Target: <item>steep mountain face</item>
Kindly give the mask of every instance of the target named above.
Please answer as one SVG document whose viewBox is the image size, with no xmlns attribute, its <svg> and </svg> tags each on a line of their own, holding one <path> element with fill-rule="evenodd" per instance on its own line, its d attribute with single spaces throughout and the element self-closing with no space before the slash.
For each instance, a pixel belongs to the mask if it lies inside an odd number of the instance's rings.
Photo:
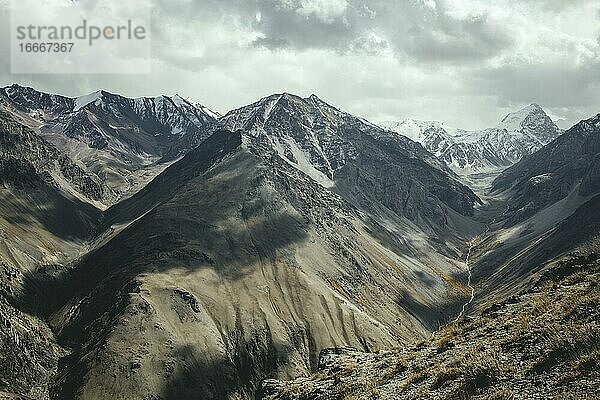
<svg viewBox="0 0 600 400">
<path fill-rule="evenodd" d="M 17 106 L 28 114 L 31 114 L 38 119 L 42 120 L 72 111 L 75 103 L 74 99 L 58 95 L 40 92 L 30 87 L 25 87 L 14 84 L 0 89 L 0 92 L 5 100 Z"/>
<path fill-rule="evenodd" d="M 7 219 L 12 215 L 20 223 L 14 211 L 31 209 L 26 214 L 39 208 L 38 217 L 54 229 L 64 229 L 64 234 L 68 236 L 85 237 L 91 229 L 91 220 L 87 224 L 77 223 L 69 224 L 68 221 L 86 221 L 85 217 L 81 220 L 82 215 L 74 215 L 68 216 L 73 208 L 96 210 L 85 201 L 91 199 L 100 201 L 112 195 L 109 189 L 102 185 L 98 180 L 43 140 L 27 127 L 15 121 L 10 114 L 3 111 L 4 105 L 0 102 L 0 180 L 3 196 L 11 205 L 3 204 L 5 211 L 2 216 Z M 67 202 L 74 205 L 63 210 L 58 205 L 64 206 Z M 10 198 L 27 204 L 17 206 Z M 63 220 L 55 219 L 59 214 Z M 71 227 L 76 230 L 70 232 Z M 93 214 L 99 215 L 97 211 Z"/>
<path fill-rule="evenodd" d="M 598 193 L 600 189 L 600 114 L 592 118 L 580 122 L 554 141 L 505 171 L 493 182 L 492 192 L 505 192 L 509 199 L 509 203 L 505 215 L 510 217 L 508 222 L 513 224 L 530 216 L 543 208 L 556 202 L 566 197 L 572 192 L 582 197 L 586 197 Z"/>
<path fill-rule="evenodd" d="M 344 138 L 344 132 L 352 128 L 356 128 L 375 137 L 384 136 L 385 132 L 376 126 L 342 111 L 324 102 L 313 94 L 305 99 L 285 93 L 269 96 L 247 106 L 231 111 L 221 118 L 220 122 L 225 129 L 234 130 L 242 129 L 256 135 L 263 133 L 268 135 L 276 149 L 300 169 L 308 163 L 325 176 L 315 180 L 327 185 L 328 181 L 322 178 L 333 180 L 334 174 L 354 156 L 357 149 Z M 407 156 L 422 158 L 435 168 L 446 170 L 445 166 L 434 158 L 415 142 L 399 137 L 395 141 Z"/>
<path fill-rule="evenodd" d="M 562 132 L 537 104 L 532 104 L 516 112 L 508 114 L 496 127 L 478 131 L 469 131 L 450 128 L 441 123 L 433 121 L 417 121 L 409 119 L 401 122 L 383 122 L 380 126 L 406 136 L 422 144 L 428 150 L 446 163 L 452 170 L 461 175 L 467 175 L 481 173 L 497 172 L 517 162 L 523 157 L 534 152 L 557 137 Z"/>
<path fill-rule="evenodd" d="M 37 281 L 42 282 L 44 276 L 51 276 L 83 251 L 92 233 L 94 224 L 100 217 L 100 211 L 88 203 L 109 198 L 112 194 L 109 189 L 101 184 L 98 180 L 42 139 L 9 112 L 6 104 L 0 100 L 0 367 L 2 373 L 0 392 L 5 390 L 38 399 L 48 399 L 49 386 L 58 367 L 58 359 L 67 353 L 56 343 L 51 332 L 43 321 L 33 315 L 47 300 L 42 296 L 29 296 L 30 291 L 26 290 L 35 275 Z"/>
<path fill-rule="evenodd" d="M 289 377 L 303 374 L 316 365 L 318 352 L 325 347 L 349 345 L 369 350 L 425 336 L 443 319 L 444 303 L 460 301 L 461 292 L 454 292 L 451 276 L 458 272 L 458 263 L 437 253 L 423 238 L 425 233 L 396 215 L 396 224 L 404 223 L 402 232 L 382 225 L 289 161 L 268 133 L 218 131 L 182 159 L 170 167 L 136 195 L 107 210 L 97 248 L 79 261 L 57 300 L 55 311 L 48 316 L 61 341 L 75 350 L 62 365 L 54 395 L 60 397 L 102 398 L 132 398 L 159 394 L 164 398 L 196 398 L 200 392 L 205 399 L 251 398 L 261 379 L 272 376 Z M 460 243 L 453 243 L 455 257 Z M 448 304 L 452 313 L 456 305 Z"/>
<path fill-rule="evenodd" d="M 48 321 L 61 347 L 40 327 L 40 335 L 26 339 L 37 352 L 20 358 L 25 366 L 42 359 L 45 380 L 34 390 L 58 398 L 123 398 L 157 396 L 165 398 L 251 398 L 262 379 L 269 377 L 295 377 L 315 367 L 320 349 L 347 344 L 367 350 L 392 346 L 427 335 L 453 312 L 466 294 L 453 278 L 461 273 L 459 258 L 464 236 L 483 228 L 469 219 L 478 200 L 442 163 L 416 143 L 341 112 L 313 96 L 305 99 L 290 95 L 276 95 L 225 115 L 218 123 L 235 131 L 219 130 L 207 138 L 189 133 L 194 127 L 181 125 L 183 111 L 194 126 L 206 123 L 191 103 L 169 99 L 127 99 L 101 92 L 86 98 L 68 99 L 26 91 L 19 97 L 15 89 L 5 92 L 7 113 L 20 131 L 6 147 L 7 157 L 31 163 L 30 183 L 16 172 L 24 169 L 4 167 L 6 187 L 31 197 L 40 187 L 68 200 L 48 199 L 49 205 L 82 220 L 72 222 L 76 233 L 64 233 L 63 256 L 40 263 L 44 256 L 34 254 L 8 297 L 15 322 L 27 327 L 42 323 L 22 312 L 33 312 Z M 115 163 L 143 165 L 150 151 L 162 157 L 151 165 L 167 165 L 170 159 L 185 154 L 132 197 L 122 200 L 101 214 L 86 202 L 92 194 L 80 192 L 79 180 L 56 171 L 61 159 L 78 167 L 109 194 L 119 175 L 131 181 L 139 169 L 124 169 L 111 176 Z M 25 369 L 10 368 L 12 380 L 23 384 L 0 388 L 21 393 L 29 380 Z M 29 228 L 49 231 L 45 241 L 56 227 L 43 220 Z M 17 342 L 25 339 L 26 331 L 5 333 Z M 175 147 L 198 141 L 199 147 L 180 151 Z M 21 215 L 29 215 L 9 202 L 7 208 Z M 82 203 L 64 205 L 80 194 Z M 20 224 L 7 220 L 7 232 Z M 181 139 L 167 148 L 171 136 Z M 42 246 L 25 235 L 23 241 Z M 57 368 L 55 382 L 47 384 Z M 98 207 L 111 202 L 101 198 Z M 7 268 L 15 265 L 7 256 Z"/>
<path fill-rule="evenodd" d="M 0 103 L 0 234 L 1 239 L 0 264 L 5 275 L 11 278 L 3 283 L 4 294 L 13 295 L 18 291 L 27 274 L 44 265 L 60 264 L 77 255 L 79 250 L 92 236 L 93 227 L 100 216 L 100 211 L 88 202 L 89 198 L 99 201 L 111 195 L 110 191 L 76 164 L 39 137 L 28 128 L 13 120 L 10 114 L 4 112 Z"/>
<path fill-rule="evenodd" d="M 131 99 L 101 91 L 75 99 L 74 115 L 66 124 L 64 133 L 69 137 L 81 139 L 94 148 L 101 149 L 109 148 L 123 157 L 136 155 L 142 158 L 161 156 L 165 160 L 170 160 L 182 155 L 189 149 L 200 143 L 207 134 L 208 128 L 216 121 L 214 113 L 177 95 L 173 97 L 161 96 L 154 98 L 139 98 Z"/>
<path fill-rule="evenodd" d="M 193 103 L 178 96 L 130 99 L 103 91 L 99 91 L 83 97 L 69 98 L 37 92 L 33 89 L 15 85 L 0 89 L 0 96 L 12 109 L 12 113 L 17 115 L 62 153 L 83 166 L 89 173 L 94 175 L 116 194 L 114 198 L 103 201 L 104 206 L 114 204 L 115 200 L 136 192 L 171 163 L 201 142 L 214 128 L 218 115 L 200 105 Z"/>
<path fill-rule="evenodd" d="M 499 222 L 496 230 L 483 240 L 472 252 L 475 261 L 473 267 L 473 280 L 476 284 L 478 297 L 472 309 L 479 311 L 492 304 L 530 289 L 535 282 L 547 272 L 548 265 L 552 265 L 553 261 L 564 256 L 572 250 L 596 239 L 600 230 L 600 215 L 597 211 L 600 206 L 600 194 L 588 200 L 577 199 L 573 197 L 567 201 L 560 201 L 535 215 L 513 226 L 502 228 L 503 221 Z"/>
<path fill-rule="evenodd" d="M 374 204 L 378 204 L 421 225 L 445 226 L 452 223 L 453 214 L 469 215 L 479 200 L 469 189 L 450 176 L 446 167 L 418 144 L 404 137 L 391 134 L 380 128 L 335 108 L 313 95 L 305 99 L 287 94 L 281 94 L 268 97 L 246 107 L 229 112 L 220 120 L 224 127 L 231 130 L 243 129 L 260 138 L 266 146 L 274 148 L 281 157 L 294 167 L 302 171 L 325 187 L 333 189 L 355 204 L 374 212 Z"/>
</svg>

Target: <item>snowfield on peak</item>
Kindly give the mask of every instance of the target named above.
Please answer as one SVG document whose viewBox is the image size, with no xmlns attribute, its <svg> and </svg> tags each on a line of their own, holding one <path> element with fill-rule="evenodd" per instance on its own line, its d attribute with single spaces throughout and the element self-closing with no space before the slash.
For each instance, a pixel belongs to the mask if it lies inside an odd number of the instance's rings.
<svg viewBox="0 0 600 400">
<path fill-rule="evenodd" d="M 94 103 L 102 99 L 102 91 L 97 91 L 84 96 L 76 97 L 75 100 L 75 106 L 73 110 L 74 112 L 78 111 L 89 104 Z M 97 102 L 96 105 L 98 105 Z"/>
<path fill-rule="evenodd" d="M 534 103 L 507 115 L 494 127 L 481 130 L 466 130 L 449 127 L 442 122 L 434 121 L 422 121 L 407 119 L 399 122 L 387 121 L 380 123 L 381 128 L 398 133 L 422 144 L 425 148 L 447 164 L 450 168 L 465 180 L 472 184 L 473 176 L 483 176 L 487 184 L 503 170 L 519 161 L 522 157 L 531 154 L 558 137 L 562 132 L 547 115 L 540 106 Z"/>
</svg>

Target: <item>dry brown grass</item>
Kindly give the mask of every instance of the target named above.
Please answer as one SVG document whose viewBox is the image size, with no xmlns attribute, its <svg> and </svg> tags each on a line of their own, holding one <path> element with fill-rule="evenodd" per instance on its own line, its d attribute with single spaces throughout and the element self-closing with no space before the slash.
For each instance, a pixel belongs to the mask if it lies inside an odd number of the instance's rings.
<svg viewBox="0 0 600 400">
<path fill-rule="evenodd" d="M 450 382 L 451 382 L 457 379 L 461 376 L 461 369 L 451 366 L 439 366 L 435 369 L 433 382 L 431 385 L 432 390 L 438 389 Z"/>
<path fill-rule="evenodd" d="M 438 331 L 435 336 L 435 343 L 438 353 L 446 351 L 454 346 L 454 342 L 458 335 L 459 331 L 458 327 L 456 323 L 452 323 L 447 325 Z"/>
<path fill-rule="evenodd" d="M 511 400 L 515 399 L 515 394 L 512 390 L 508 389 L 502 389 L 492 394 L 488 397 L 488 400 Z"/>
<path fill-rule="evenodd" d="M 560 363 L 567 362 L 576 363 L 591 354 L 597 353 L 600 339 L 598 330 L 590 326 L 571 325 L 558 331 L 550 332 L 544 344 L 543 354 L 536 361 L 531 370 L 538 373 L 549 370 Z"/>
</svg>

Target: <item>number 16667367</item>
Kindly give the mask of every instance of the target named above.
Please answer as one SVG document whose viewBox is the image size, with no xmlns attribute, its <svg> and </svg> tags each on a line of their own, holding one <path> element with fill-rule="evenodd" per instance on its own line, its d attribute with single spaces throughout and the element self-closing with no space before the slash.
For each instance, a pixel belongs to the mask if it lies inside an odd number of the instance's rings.
<svg viewBox="0 0 600 400">
<path fill-rule="evenodd" d="M 33 53 L 43 53 L 47 52 L 64 53 L 70 53 L 75 43 L 41 43 L 35 42 L 33 43 L 19 43 L 19 48 L 20 52 Z"/>
</svg>

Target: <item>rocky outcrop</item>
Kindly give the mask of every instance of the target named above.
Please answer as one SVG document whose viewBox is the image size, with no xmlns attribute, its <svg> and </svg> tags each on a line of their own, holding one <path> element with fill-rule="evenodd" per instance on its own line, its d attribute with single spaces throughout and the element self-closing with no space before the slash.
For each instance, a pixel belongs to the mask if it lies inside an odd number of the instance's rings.
<svg viewBox="0 0 600 400">
<path fill-rule="evenodd" d="M 592 118 L 580 122 L 568 130 L 556 140 L 545 146 L 539 151 L 525 158 L 515 165 L 505 171 L 493 182 L 492 191 L 497 193 L 505 192 L 508 199 L 508 207 L 505 213 L 508 224 L 512 225 L 533 215 L 540 210 L 565 198 L 575 189 L 580 196 L 586 197 L 600 192 L 599 168 L 600 150 L 600 114 Z"/>
<path fill-rule="evenodd" d="M 0 398 L 6 398 L 49 399 L 49 388 L 57 371 L 59 358 L 65 356 L 67 352 L 57 344 L 52 333 L 44 322 L 20 311 L 7 302 L 4 296 L 0 296 L 0 368 L 2 372 L 0 382 Z"/>
<path fill-rule="evenodd" d="M 290 381 L 264 380 L 257 398 L 264 400 L 386 399 L 453 399 L 460 398 L 483 399 L 534 398 L 588 398 L 595 390 L 600 377 L 599 350 L 600 331 L 598 309 L 594 306 L 600 299 L 598 283 L 600 264 L 598 243 L 594 242 L 582 248 L 581 252 L 564 258 L 548 270 L 533 289 L 495 305 L 484 311 L 482 315 L 460 324 L 451 324 L 435 334 L 432 338 L 413 347 L 405 347 L 397 350 L 368 353 L 346 348 L 328 349 L 321 352 L 317 372 L 310 376 Z"/>
</svg>

